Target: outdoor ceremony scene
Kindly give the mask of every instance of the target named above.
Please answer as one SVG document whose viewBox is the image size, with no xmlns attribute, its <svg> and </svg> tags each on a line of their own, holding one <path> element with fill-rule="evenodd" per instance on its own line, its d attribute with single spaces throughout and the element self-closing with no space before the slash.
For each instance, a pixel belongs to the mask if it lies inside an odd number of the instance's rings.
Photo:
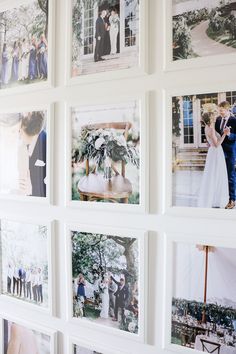
<svg viewBox="0 0 236 354">
<path fill-rule="evenodd" d="M 205 352 L 217 354 L 236 354 L 236 303 L 235 299 L 236 283 L 235 275 L 236 259 L 236 249 L 232 248 L 216 247 L 204 245 L 197 245 L 179 242 L 174 244 L 173 283 L 172 314 L 172 319 L 171 342 L 174 344 Z"/>
<path fill-rule="evenodd" d="M 139 243 L 137 238 L 99 234 L 75 231 L 71 231 L 72 253 L 72 279 L 73 301 L 73 316 L 79 318 L 83 318 L 94 321 L 94 323 L 104 325 L 116 329 L 136 334 L 139 334 L 139 268 L 140 262 L 139 247 Z"/>
<path fill-rule="evenodd" d="M 103 353 L 95 351 L 95 350 L 88 349 L 77 345 L 74 345 L 74 349 L 73 354 L 103 354 Z"/>
<path fill-rule="evenodd" d="M 11 322 L 7 320 L 4 320 L 3 328 L 4 346 L 4 354 L 23 354 L 27 353 L 34 354 L 52 354 L 50 349 L 51 343 L 50 345 L 51 340 L 50 336 L 23 326 L 14 322 Z"/>
<path fill-rule="evenodd" d="M 236 174 L 235 170 L 236 160 L 236 91 L 179 96 L 172 98 L 172 206 L 233 209 L 235 208 L 236 178 Z"/>
<path fill-rule="evenodd" d="M 140 204 L 140 106 L 139 101 L 131 101 L 122 103 L 92 106 L 76 107 L 71 109 L 72 139 L 72 200 L 118 203 L 133 204 Z"/>
<path fill-rule="evenodd" d="M 23 0 L 18 2 L 19 6 L 0 13 L 0 53 L 1 83 L 0 88 L 3 89 L 13 87 L 19 87 L 28 84 L 46 81 L 48 76 L 48 44 L 47 40 L 48 36 L 48 0 Z"/>
<path fill-rule="evenodd" d="M 106 71 L 132 68 L 139 66 L 139 0 L 73 0 L 72 17 L 72 77 Z"/>
<path fill-rule="evenodd" d="M 173 32 L 173 60 L 177 60 L 208 56 L 213 55 L 220 55 L 233 53 L 236 54 L 236 1 L 230 0 L 172 0 Z"/>
<path fill-rule="evenodd" d="M 48 242 L 47 227 L 42 225 L 24 223 L 2 220 L 0 220 L 1 262 L 1 278 L 2 282 L 1 287 L 1 293 L 7 296 L 21 301 L 39 306 L 43 308 L 48 308 L 48 261 Z"/>
<path fill-rule="evenodd" d="M 47 143 L 47 111 L 35 111 L 31 112 L 0 113 L 0 195 L 46 197 L 47 193 L 46 187 Z"/>
</svg>

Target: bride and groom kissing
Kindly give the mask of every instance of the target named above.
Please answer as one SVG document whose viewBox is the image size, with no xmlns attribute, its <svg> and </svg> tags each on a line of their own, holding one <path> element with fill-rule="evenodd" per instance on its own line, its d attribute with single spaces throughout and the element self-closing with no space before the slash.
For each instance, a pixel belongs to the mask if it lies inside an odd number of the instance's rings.
<svg viewBox="0 0 236 354">
<path fill-rule="evenodd" d="M 229 102 L 223 101 L 218 105 L 217 110 L 213 110 L 209 112 L 203 113 L 201 121 L 205 127 L 205 134 L 209 147 L 207 154 L 205 166 L 201 183 L 198 199 L 198 207 L 219 208 L 232 209 L 235 207 L 236 191 L 236 174 L 235 170 L 236 154 L 236 117 L 231 113 Z"/>
</svg>

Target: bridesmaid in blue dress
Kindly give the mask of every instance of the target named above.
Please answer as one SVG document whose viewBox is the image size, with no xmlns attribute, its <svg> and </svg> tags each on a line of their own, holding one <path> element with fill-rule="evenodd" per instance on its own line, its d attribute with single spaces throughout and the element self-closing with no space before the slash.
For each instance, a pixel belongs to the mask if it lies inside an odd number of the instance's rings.
<svg viewBox="0 0 236 354">
<path fill-rule="evenodd" d="M 33 80 L 37 78 L 38 77 L 37 62 L 37 48 L 35 39 L 33 37 L 31 44 L 30 50 L 29 63 L 29 72 L 28 76 L 30 80 Z"/>
<path fill-rule="evenodd" d="M 12 57 L 12 68 L 11 77 L 11 81 L 16 81 L 18 80 L 19 62 L 19 47 L 16 41 L 15 41 L 13 46 Z"/>
<path fill-rule="evenodd" d="M 41 79 L 46 79 L 47 77 L 47 42 L 45 37 L 43 33 L 40 38 L 40 41 L 38 45 L 38 57 L 39 71 L 39 75 Z"/>
<path fill-rule="evenodd" d="M 2 59 L 2 65 L 1 76 L 1 80 L 2 84 L 6 84 L 5 85 L 8 83 L 8 79 L 7 75 L 8 71 L 7 72 L 8 66 L 8 56 L 6 44 L 5 42 L 3 46 Z"/>
</svg>

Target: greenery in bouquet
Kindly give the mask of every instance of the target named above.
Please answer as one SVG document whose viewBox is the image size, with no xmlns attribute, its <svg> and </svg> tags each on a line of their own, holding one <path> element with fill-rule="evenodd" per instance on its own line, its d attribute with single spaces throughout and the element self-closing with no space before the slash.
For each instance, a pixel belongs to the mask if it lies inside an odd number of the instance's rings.
<svg viewBox="0 0 236 354">
<path fill-rule="evenodd" d="M 120 329 L 133 333 L 138 333 L 138 319 L 134 314 L 134 313 L 126 309 L 124 311 L 124 320 L 120 325 Z"/>
<path fill-rule="evenodd" d="M 135 144 L 135 141 L 138 141 L 137 133 L 132 134 L 130 130 L 127 141 L 125 139 L 122 133 L 118 132 L 114 129 L 106 129 L 90 130 L 83 128 L 80 135 L 74 142 L 74 148 L 72 152 L 72 161 L 75 163 L 80 163 L 86 160 L 93 160 L 98 167 L 102 167 L 102 166 L 107 158 L 115 162 L 122 161 L 126 163 L 131 163 L 139 169 L 139 162 L 140 162 L 138 149 Z"/>
</svg>

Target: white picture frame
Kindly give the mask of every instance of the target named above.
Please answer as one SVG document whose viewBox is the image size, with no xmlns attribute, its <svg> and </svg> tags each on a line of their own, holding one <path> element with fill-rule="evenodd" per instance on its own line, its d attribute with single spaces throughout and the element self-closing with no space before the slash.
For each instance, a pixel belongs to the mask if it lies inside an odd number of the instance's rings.
<svg viewBox="0 0 236 354">
<path fill-rule="evenodd" d="M 148 293 L 147 288 L 148 284 L 147 279 L 147 265 L 148 233 L 142 230 L 135 230 L 107 227 L 95 226 L 71 223 L 65 225 L 65 238 L 66 260 L 66 284 L 68 284 L 67 289 L 67 321 L 75 326 L 83 325 L 92 329 L 99 329 L 104 332 L 135 340 L 144 343 L 146 339 L 146 325 L 147 303 L 147 299 Z M 139 333 L 135 334 L 114 328 L 109 327 L 103 324 L 97 324 L 91 320 L 87 320 L 86 318 L 77 318 L 73 317 L 72 285 L 72 263 L 71 240 L 71 231 L 78 231 L 92 233 L 96 233 L 121 237 L 132 237 L 134 234 L 139 243 L 139 284 L 143 286 L 139 286 L 140 291 L 139 300 L 139 317 L 138 321 L 139 325 Z"/>
<path fill-rule="evenodd" d="M 174 269 L 174 244 L 179 242 L 187 244 L 198 245 L 209 245 L 215 247 L 236 248 L 235 235 L 226 235 L 222 239 L 222 233 L 219 228 L 218 232 L 214 233 L 205 232 L 205 234 L 202 230 L 200 234 L 196 232 L 192 234 L 193 233 L 176 233 L 172 232 L 164 234 L 165 243 L 164 260 L 164 277 L 165 281 L 163 289 L 163 298 L 164 302 L 163 307 L 164 308 L 163 315 L 163 336 L 162 347 L 163 349 L 182 354 L 186 353 L 187 354 L 201 353 L 203 351 L 192 349 L 175 344 L 171 344 L 171 330 L 172 326 L 171 322 L 172 316 L 172 303 L 173 291 Z"/>
<path fill-rule="evenodd" d="M 66 183 L 65 204 L 67 207 L 82 208 L 86 208 L 100 210 L 118 211 L 147 213 L 149 208 L 149 190 L 148 186 L 149 174 L 149 143 L 147 138 L 149 129 L 149 119 L 148 94 L 141 94 L 137 95 L 114 98 L 110 97 L 104 101 L 94 100 L 92 104 L 87 102 L 81 103 L 71 102 L 67 102 L 65 106 L 66 132 L 66 149 L 65 153 L 66 157 L 66 177 L 65 175 Z M 139 204 L 129 204 L 105 202 L 101 203 L 88 201 L 85 202 L 80 200 L 72 200 L 71 190 L 72 192 L 71 169 L 71 150 L 72 144 L 71 137 L 72 133 L 71 124 L 71 111 L 73 107 L 75 108 L 100 105 L 102 106 L 112 104 L 127 103 L 132 101 L 136 101 L 139 103 L 140 117 L 140 138 L 141 144 L 139 178 L 139 190 L 140 200 Z"/>
<path fill-rule="evenodd" d="M 48 12 L 49 10 L 48 21 L 48 57 L 47 61 L 48 71 L 47 80 L 44 82 L 26 84 L 19 87 L 6 88 L 0 90 L 0 97 L 4 95 L 23 93 L 22 94 L 29 92 L 37 92 L 37 91 L 51 88 L 54 86 L 55 72 L 55 67 L 54 63 L 55 57 L 55 10 L 56 0 L 49 0 L 49 7 Z M 3 1 L 0 5 L 0 12 L 2 12 L 18 7 L 22 4 L 26 4 L 33 0 L 20 0 L 20 4 L 18 0 L 12 0 L 8 1 Z"/>
<path fill-rule="evenodd" d="M 163 213 L 172 216 L 181 216 L 198 218 L 196 217 L 210 217 L 216 219 L 221 218 L 234 220 L 235 216 L 235 209 L 231 210 L 216 208 L 208 208 L 181 206 L 176 206 L 172 205 L 172 99 L 173 97 L 203 94 L 210 94 L 214 92 L 221 93 L 232 91 L 234 91 L 234 86 L 232 83 L 226 84 L 219 83 L 217 84 L 209 84 L 206 86 L 199 85 L 189 87 L 183 86 L 181 89 L 175 88 L 163 90 L 163 100 L 165 109 L 164 114 L 165 118 L 163 126 L 163 145 L 165 153 L 164 155 L 164 159 L 165 191 L 162 203 L 162 209 Z"/>
<path fill-rule="evenodd" d="M 85 340 L 72 337 L 68 337 L 67 340 L 67 348 L 68 354 L 74 354 L 73 349 L 75 345 L 89 350 L 95 351 L 99 351 L 99 354 L 101 351 L 101 354 L 122 354 L 120 351 L 114 350 L 114 348 L 107 347 L 99 343 L 89 342 Z"/>
<path fill-rule="evenodd" d="M 65 59 L 66 67 L 65 80 L 65 84 L 71 86 L 69 85 L 81 84 L 90 82 L 103 81 L 126 78 L 132 77 L 141 76 L 145 75 L 148 71 L 148 22 L 149 0 L 140 0 L 139 21 L 139 64 L 137 67 L 117 70 L 112 70 L 90 74 L 73 77 L 71 76 L 72 70 L 72 18 L 72 0 L 68 0 L 66 12 L 66 31 L 67 35 L 66 42 Z"/>
<path fill-rule="evenodd" d="M 48 104 L 44 105 L 23 106 L 25 107 L 18 106 L 12 109 L 6 109 L 0 110 L 0 114 L 6 114 L 26 112 L 41 111 L 47 111 L 46 122 L 46 129 L 47 137 L 46 154 L 47 158 L 46 165 L 47 177 L 46 193 L 46 197 L 28 196 L 17 194 L 6 194 L 0 193 L 0 200 L 4 200 L 24 202 L 37 203 L 43 205 L 48 205 L 53 204 L 53 175 L 54 167 L 53 158 L 54 136 L 54 104 Z"/>
<path fill-rule="evenodd" d="M 57 343 L 57 339 L 58 335 L 56 330 L 43 326 L 41 326 L 37 324 L 35 324 L 35 322 L 23 320 L 17 317 L 5 316 L 1 315 L 0 322 L 0 336 L 1 340 L 0 353 L 4 354 L 4 320 L 8 321 L 13 322 L 28 329 L 36 331 L 42 334 L 44 334 L 50 337 L 50 354 L 57 354 L 58 347 Z"/>
<path fill-rule="evenodd" d="M 206 56 L 187 59 L 183 59 L 174 61 L 173 56 L 172 25 L 172 0 L 166 0 L 164 3 L 163 15 L 164 21 L 164 36 L 163 40 L 164 50 L 164 67 L 163 69 L 167 72 L 172 72 L 182 70 L 187 70 L 199 68 L 209 67 L 209 60 L 212 66 L 229 65 L 235 63 L 235 53 L 228 53 L 226 56 L 224 53 L 217 55 L 210 55 Z"/>
<path fill-rule="evenodd" d="M 56 303 L 55 278 L 55 234 L 54 229 L 56 224 L 52 221 L 43 220 L 39 222 L 39 219 L 34 218 L 28 219 L 21 217 L 14 218 L 1 214 L 0 220 L 2 220 L 24 224 L 29 224 L 46 226 L 47 230 L 47 243 L 48 265 L 48 307 L 41 307 L 33 303 L 23 301 L 15 297 L 8 296 L 7 294 L 3 294 L 2 278 L 2 261 L 0 264 L 0 299 L 2 304 L 6 303 L 6 306 L 18 306 L 20 305 L 23 309 L 37 311 L 47 315 L 54 316 L 56 311 Z"/>
</svg>

